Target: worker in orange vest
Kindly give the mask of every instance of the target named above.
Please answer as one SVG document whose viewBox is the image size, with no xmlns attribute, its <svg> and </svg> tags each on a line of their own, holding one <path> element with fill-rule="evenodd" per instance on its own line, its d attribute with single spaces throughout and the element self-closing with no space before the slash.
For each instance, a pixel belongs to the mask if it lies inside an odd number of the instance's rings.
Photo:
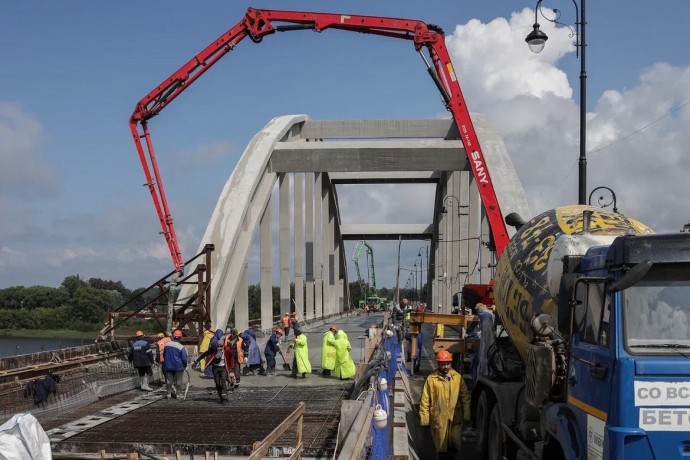
<svg viewBox="0 0 690 460">
<path fill-rule="evenodd" d="M 234 374 L 235 378 L 234 385 L 236 387 L 240 385 L 241 374 L 240 369 L 241 364 L 246 362 L 243 349 L 243 339 L 240 337 L 235 328 L 227 328 L 226 331 L 227 336 L 226 338 L 226 342 L 233 356 L 234 366 Z"/>
<path fill-rule="evenodd" d="M 283 329 L 284 335 L 283 337 L 286 341 L 289 334 L 291 323 L 290 319 L 290 315 L 286 312 L 281 319 L 280 322 L 280 327 Z"/>
</svg>

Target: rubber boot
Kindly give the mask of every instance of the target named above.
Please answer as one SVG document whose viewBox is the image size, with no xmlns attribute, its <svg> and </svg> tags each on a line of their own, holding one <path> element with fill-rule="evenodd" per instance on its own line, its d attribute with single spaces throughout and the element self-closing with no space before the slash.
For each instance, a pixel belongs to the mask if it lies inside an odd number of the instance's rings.
<svg viewBox="0 0 690 460">
<path fill-rule="evenodd" d="M 149 376 L 145 375 L 140 378 L 141 384 L 141 390 L 146 391 L 153 391 L 153 389 L 149 386 L 148 381 L 148 377 Z"/>
</svg>

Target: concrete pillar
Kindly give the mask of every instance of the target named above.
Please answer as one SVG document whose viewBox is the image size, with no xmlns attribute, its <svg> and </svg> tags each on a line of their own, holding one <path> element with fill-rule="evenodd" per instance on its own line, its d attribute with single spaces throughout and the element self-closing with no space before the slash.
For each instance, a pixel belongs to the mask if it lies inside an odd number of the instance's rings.
<svg viewBox="0 0 690 460">
<path fill-rule="evenodd" d="M 494 276 L 495 266 L 494 256 L 495 252 L 489 250 L 489 248 L 485 245 L 480 245 L 480 270 L 479 282 L 487 285 Z M 486 213 L 483 207 L 479 206 L 482 210 L 482 214 L 480 227 L 481 237 L 482 241 L 490 242 L 490 227 Z"/>
<path fill-rule="evenodd" d="M 333 271 L 332 262 L 333 233 L 330 200 L 330 190 L 331 184 L 328 176 L 325 172 L 321 174 L 322 179 L 321 198 L 323 224 L 322 227 L 322 264 L 323 308 L 322 315 L 330 314 L 333 310 L 333 292 L 334 292 L 332 276 Z"/>
<path fill-rule="evenodd" d="M 294 305 L 304 313 L 304 221 L 304 173 L 295 173 L 293 177 L 294 209 L 294 252 L 295 294 Z"/>
<path fill-rule="evenodd" d="M 459 287 L 461 292 L 463 286 L 468 282 L 469 276 L 473 269 L 479 269 L 474 263 L 475 259 L 470 244 L 477 241 L 470 238 L 476 238 L 477 234 L 471 230 L 471 214 L 475 212 L 470 204 L 470 184 L 472 180 L 470 177 L 471 171 L 462 171 L 458 173 L 460 177 L 460 185 L 459 194 L 461 209 L 459 241 L 456 245 L 460 248 L 459 255 L 459 262 L 458 270 L 461 278 Z M 460 305 L 461 299 L 457 298 Z"/>
<path fill-rule="evenodd" d="M 314 202 L 314 279 L 314 317 L 319 317 L 323 316 L 323 269 L 324 265 L 323 261 L 324 255 L 323 240 L 324 226 L 324 222 L 322 202 L 323 184 L 323 173 L 315 173 L 314 192 L 312 199 Z"/>
<path fill-rule="evenodd" d="M 287 174 L 281 173 L 279 176 L 279 241 L 280 273 L 280 314 L 285 313 L 290 311 L 291 303 L 290 266 L 290 199 L 289 180 Z"/>
<path fill-rule="evenodd" d="M 272 201 L 270 198 L 263 212 L 260 223 L 260 281 L 261 303 L 261 329 L 264 330 L 271 328 L 273 323 L 272 291 L 273 286 L 272 279 L 271 234 L 271 215 Z"/>
<path fill-rule="evenodd" d="M 240 332 L 244 331 L 248 326 L 248 263 L 244 262 L 239 278 L 236 297 L 235 298 L 235 306 L 234 310 L 235 314 L 235 318 L 234 327 Z"/>
<path fill-rule="evenodd" d="M 470 201 L 472 204 L 471 209 L 469 226 L 470 230 L 470 236 L 474 238 L 468 242 L 468 251 L 471 276 L 468 279 L 468 283 L 476 284 L 480 282 L 480 253 L 481 241 L 488 242 L 488 238 L 484 239 L 481 235 L 481 218 L 483 206 L 482 206 L 478 188 L 473 175 L 470 180 L 470 187 L 469 191 L 470 197 Z M 472 270 L 476 265 L 476 268 L 473 272 Z M 478 236 L 481 240 L 476 239 Z"/>
<path fill-rule="evenodd" d="M 314 192 L 314 173 L 307 173 L 305 176 L 305 193 L 304 197 L 305 211 L 305 251 L 306 273 L 305 277 L 306 281 L 306 297 L 303 311 L 307 318 L 313 318 L 314 314 L 314 204 L 313 196 Z"/>
<path fill-rule="evenodd" d="M 460 264 L 460 257 L 461 249 L 466 243 L 461 240 L 461 225 L 467 225 L 467 209 L 461 200 L 460 172 L 456 171 L 451 173 L 451 180 L 452 194 L 457 197 L 456 206 L 456 211 L 453 215 L 452 236 L 452 255 L 453 277 L 451 280 L 451 287 L 447 303 L 444 307 L 443 313 L 450 314 L 453 308 L 453 297 L 460 292 L 466 277 L 466 273 L 463 273 Z"/>
</svg>

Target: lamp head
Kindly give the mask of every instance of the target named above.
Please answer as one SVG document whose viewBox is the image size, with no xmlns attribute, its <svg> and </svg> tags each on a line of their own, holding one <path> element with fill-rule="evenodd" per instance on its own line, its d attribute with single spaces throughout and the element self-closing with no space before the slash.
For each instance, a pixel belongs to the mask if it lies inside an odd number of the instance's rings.
<svg viewBox="0 0 690 460">
<path fill-rule="evenodd" d="M 534 53 L 538 53 L 542 51 L 548 38 L 546 34 L 540 30 L 539 24 L 535 22 L 533 26 L 533 31 L 529 33 L 525 40 L 527 43 L 530 50 Z"/>
</svg>

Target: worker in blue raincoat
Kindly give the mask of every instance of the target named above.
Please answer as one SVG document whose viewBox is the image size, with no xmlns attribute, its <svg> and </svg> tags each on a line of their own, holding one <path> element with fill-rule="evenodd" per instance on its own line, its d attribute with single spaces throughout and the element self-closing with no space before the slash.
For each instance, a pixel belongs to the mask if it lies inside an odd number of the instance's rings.
<svg viewBox="0 0 690 460">
<path fill-rule="evenodd" d="M 242 338 L 246 345 L 248 342 L 248 352 L 246 356 L 246 365 L 243 371 L 243 375 L 255 374 L 253 373 L 258 370 L 259 375 L 265 375 L 265 369 L 263 368 L 260 350 L 256 338 L 256 332 L 252 329 L 247 329 L 242 334 Z"/>
</svg>

